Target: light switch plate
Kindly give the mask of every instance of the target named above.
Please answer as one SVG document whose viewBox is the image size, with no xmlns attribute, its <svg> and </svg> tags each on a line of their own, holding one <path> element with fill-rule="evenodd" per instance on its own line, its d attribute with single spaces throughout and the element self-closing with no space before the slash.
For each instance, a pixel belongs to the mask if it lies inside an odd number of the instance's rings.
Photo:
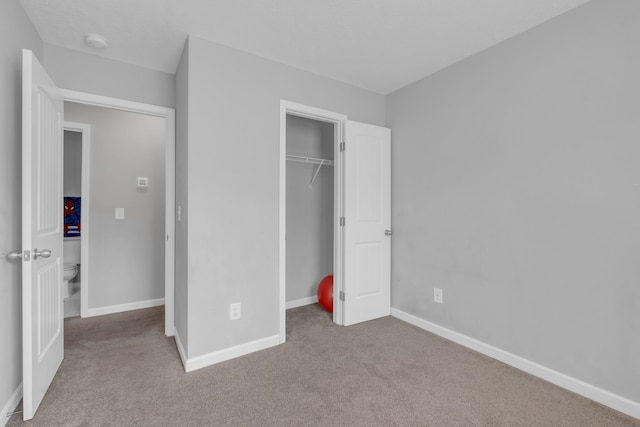
<svg viewBox="0 0 640 427">
<path fill-rule="evenodd" d="M 125 212 L 124 208 L 115 208 L 115 219 L 117 220 L 121 220 L 125 219 Z"/>
<path fill-rule="evenodd" d="M 230 304 L 230 320 L 236 320 L 241 318 L 241 303 L 234 303 Z"/>
<path fill-rule="evenodd" d="M 434 288 L 434 302 L 442 304 L 443 302 L 443 293 L 442 289 L 438 288 Z"/>
</svg>

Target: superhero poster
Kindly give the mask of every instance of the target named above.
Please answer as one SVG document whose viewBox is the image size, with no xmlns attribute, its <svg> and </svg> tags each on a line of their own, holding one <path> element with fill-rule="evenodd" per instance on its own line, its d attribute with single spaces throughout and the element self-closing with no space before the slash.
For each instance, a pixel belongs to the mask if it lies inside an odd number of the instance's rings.
<svg viewBox="0 0 640 427">
<path fill-rule="evenodd" d="M 81 229 L 81 197 L 68 197 L 64 196 L 64 237 L 79 237 Z"/>
</svg>

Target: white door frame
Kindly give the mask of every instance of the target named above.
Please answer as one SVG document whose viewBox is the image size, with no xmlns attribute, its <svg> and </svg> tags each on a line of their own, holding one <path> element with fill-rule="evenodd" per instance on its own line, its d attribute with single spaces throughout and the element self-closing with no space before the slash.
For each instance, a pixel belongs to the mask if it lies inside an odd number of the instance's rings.
<svg viewBox="0 0 640 427">
<path fill-rule="evenodd" d="M 80 266 L 80 313 L 81 317 L 88 317 L 88 296 L 89 288 L 88 284 L 89 276 L 90 211 L 90 131 L 91 127 L 89 124 L 64 121 L 63 130 L 73 132 L 81 133 L 81 145 L 82 149 L 81 168 L 81 198 L 82 202 L 81 209 L 81 252 L 80 257 L 81 261 Z"/>
<path fill-rule="evenodd" d="M 175 241 L 175 109 L 109 97 L 76 91 L 61 89 L 60 91 L 65 101 L 138 113 L 164 118 L 166 125 L 165 152 L 165 267 L 165 335 L 172 337 L 175 333 L 174 311 L 175 313 L 174 299 Z"/>
<path fill-rule="evenodd" d="M 342 288 L 342 265 L 343 235 L 339 220 L 343 207 L 343 166 L 340 154 L 340 144 L 343 140 L 344 126 L 347 119 L 346 115 L 292 102 L 280 100 L 280 147 L 279 224 L 279 311 L 280 315 L 279 332 L 279 341 L 283 344 L 286 340 L 286 123 L 287 115 L 291 115 L 333 124 L 334 128 L 334 267 L 334 295 L 338 296 Z M 343 305 L 339 298 L 334 297 L 333 321 L 338 325 L 343 325 Z"/>
</svg>

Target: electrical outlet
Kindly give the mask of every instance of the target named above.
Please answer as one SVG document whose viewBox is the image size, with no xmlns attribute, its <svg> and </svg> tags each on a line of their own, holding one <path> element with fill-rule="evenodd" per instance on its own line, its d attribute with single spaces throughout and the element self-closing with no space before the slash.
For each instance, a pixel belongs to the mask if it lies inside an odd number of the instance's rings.
<svg viewBox="0 0 640 427">
<path fill-rule="evenodd" d="M 241 303 L 234 303 L 230 304 L 230 320 L 236 320 L 241 318 Z"/>
<path fill-rule="evenodd" d="M 443 293 L 442 289 L 438 288 L 434 288 L 434 302 L 442 304 L 443 302 Z"/>
</svg>

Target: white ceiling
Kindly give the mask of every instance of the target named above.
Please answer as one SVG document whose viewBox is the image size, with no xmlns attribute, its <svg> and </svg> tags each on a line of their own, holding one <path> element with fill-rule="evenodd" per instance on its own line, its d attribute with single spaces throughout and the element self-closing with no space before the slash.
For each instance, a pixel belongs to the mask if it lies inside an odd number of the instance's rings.
<svg viewBox="0 0 640 427">
<path fill-rule="evenodd" d="M 174 74 L 187 36 L 192 35 L 383 94 L 391 92 L 584 3 L 590 0 L 63 0 L 20 0 L 44 42 Z M 83 42 L 85 33 L 98 33 L 109 39 L 109 47 L 101 51 L 90 50 Z"/>
</svg>

